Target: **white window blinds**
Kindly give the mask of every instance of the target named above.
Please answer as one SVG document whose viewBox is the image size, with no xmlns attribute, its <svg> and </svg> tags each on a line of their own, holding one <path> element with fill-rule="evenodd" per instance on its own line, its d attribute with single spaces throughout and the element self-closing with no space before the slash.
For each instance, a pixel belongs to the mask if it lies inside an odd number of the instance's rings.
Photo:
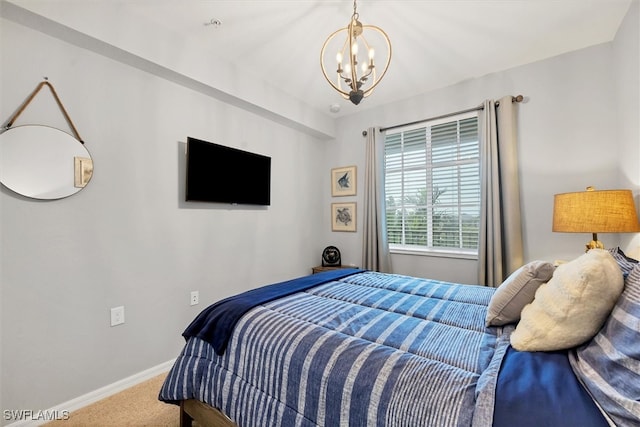
<svg viewBox="0 0 640 427">
<path fill-rule="evenodd" d="M 385 138 L 385 189 L 387 232 L 391 249 L 401 249 L 477 253 L 480 197 L 478 125 L 477 113 L 473 112 L 399 129 L 388 131 Z"/>
</svg>

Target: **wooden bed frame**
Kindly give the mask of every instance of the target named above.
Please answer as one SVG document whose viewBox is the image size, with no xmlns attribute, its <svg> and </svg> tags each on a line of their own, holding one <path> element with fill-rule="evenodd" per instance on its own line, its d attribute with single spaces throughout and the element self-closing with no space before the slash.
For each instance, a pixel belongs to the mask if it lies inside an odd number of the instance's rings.
<svg viewBox="0 0 640 427">
<path fill-rule="evenodd" d="M 205 403 L 194 399 L 180 401 L 180 427 L 192 427 L 195 420 L 196 426 L 207 427 L 237 427 L 237 425 L 229 418 L 217 409 L 212 407 Z"/>
</svg>

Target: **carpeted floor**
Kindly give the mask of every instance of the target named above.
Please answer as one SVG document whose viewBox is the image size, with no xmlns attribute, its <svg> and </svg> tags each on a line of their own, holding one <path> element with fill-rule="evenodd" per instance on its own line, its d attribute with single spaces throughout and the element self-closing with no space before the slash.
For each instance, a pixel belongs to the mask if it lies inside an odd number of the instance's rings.
<svg viewBox="0 0 640 427">
<path fill-rule="evenodd" d="M 163 374 L 71 413 L 68 420 L 60 420 L 45 424 L 48 427 L 81 427 L 122 426 L 179 427 L 179 406 L 167 404 L 158 400 L 158 394 L 166 374 Z"/>
</svg>

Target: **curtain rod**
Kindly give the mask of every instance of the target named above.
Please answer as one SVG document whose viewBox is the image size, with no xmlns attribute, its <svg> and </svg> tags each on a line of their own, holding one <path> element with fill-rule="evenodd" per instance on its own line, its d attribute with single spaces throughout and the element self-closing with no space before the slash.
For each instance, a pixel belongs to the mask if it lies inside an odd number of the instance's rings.
<svg viewBox="0 0 640 427">
<path fill-rule="evenodd" d="M 463 110 L 442 115 L 425 119 L 420 120 L 402 124 L 395 125 L 379 129 L 380 132 L 384 132 L 384 131 L 397 128 L 420 123 L 427 121 L 440 119 L 456 115 L 484 109 L 484 105 L 480 105 L 480 106 Z M 515 96 L 512 96 L 512 102 L 522 102 L 524 98 L 523 95 L 519 95 Z M 366 131 L 363 131 L 363 135 L 366 136 Z M 500 102 L 496 102 L 496 106 L 498 106 Z"/>
</svg>

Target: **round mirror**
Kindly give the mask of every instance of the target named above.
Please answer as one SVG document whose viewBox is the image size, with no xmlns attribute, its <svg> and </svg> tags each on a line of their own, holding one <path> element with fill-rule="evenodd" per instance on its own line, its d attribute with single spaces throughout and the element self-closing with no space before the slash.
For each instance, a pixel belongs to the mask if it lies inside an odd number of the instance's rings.
<svg viewBox="0 0 640 427">
<path fill-rule="evenodd" d="M 0 182 L 9 189 L 24 196 L 37 199 L 50 200 L 63 198 L 74 194 L 84 188 L 91 178 L 93 173 L 93 164 L 90 154 L 84 145 L 70 134 L 52 127 L 36 125 L 24 125 L 9 129 L 0 134 Z"/>
</svg>

